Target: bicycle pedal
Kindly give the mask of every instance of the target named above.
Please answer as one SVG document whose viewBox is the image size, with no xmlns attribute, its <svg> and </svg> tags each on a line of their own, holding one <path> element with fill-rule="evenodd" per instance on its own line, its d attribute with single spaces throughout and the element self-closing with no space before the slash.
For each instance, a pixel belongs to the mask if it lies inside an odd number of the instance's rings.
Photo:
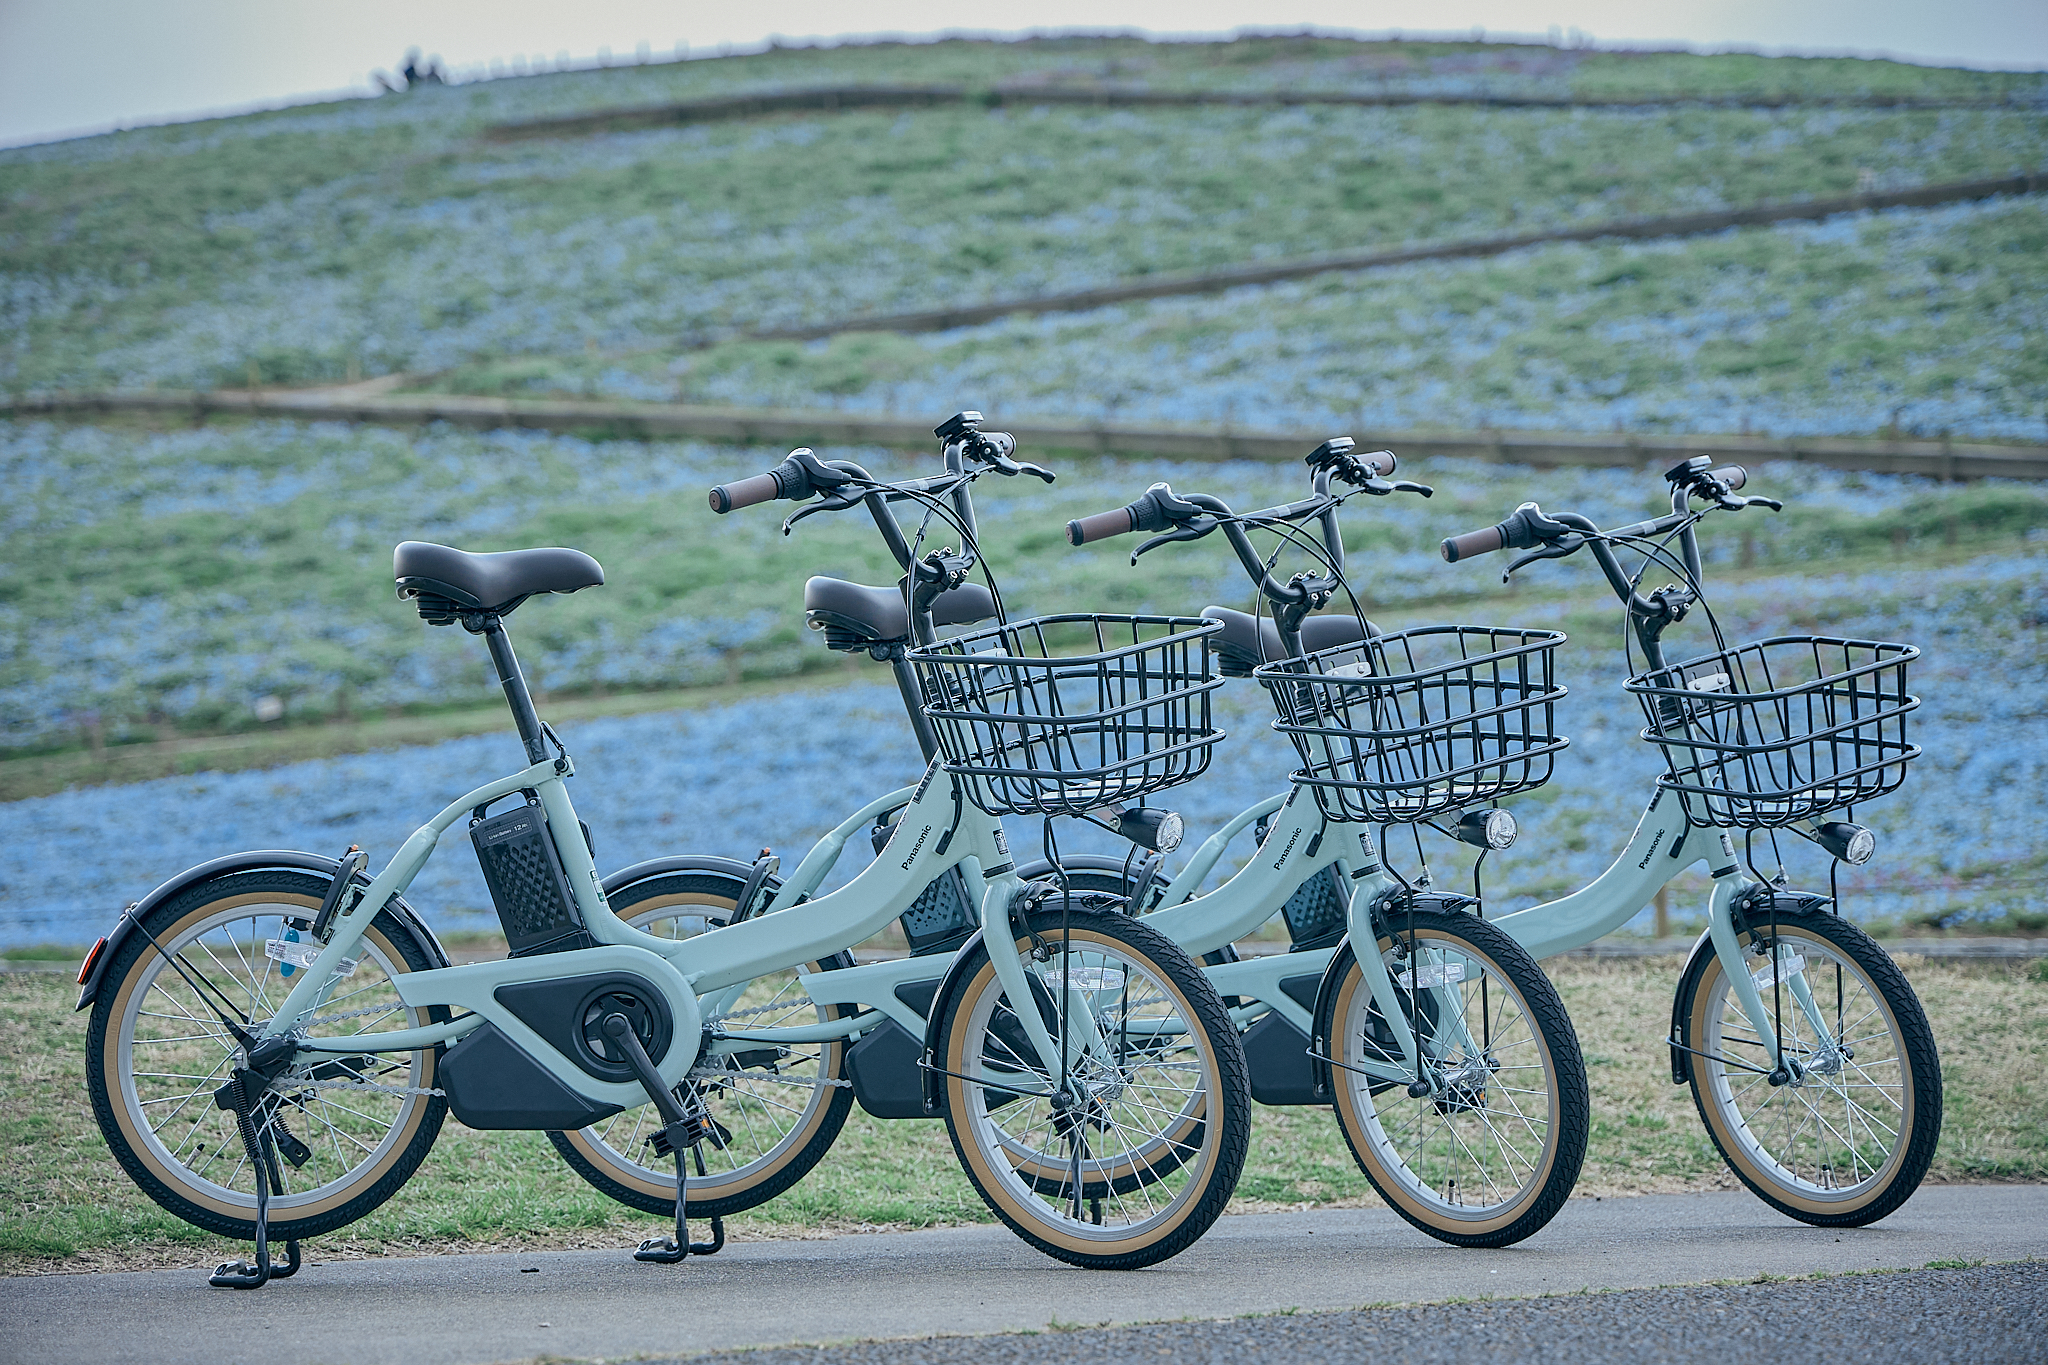
<svg viewBox="0 0 2048 1365">
<path fill-rule="evenodd" d="M 694 1147 L 706 1140 L 704 1125 L 699 1119 L 693 1117 L 666 1124 L 649 1135 L 645 1141 L 657 1158 L 668 1157 L 680 1151 Z"/>
</svg>

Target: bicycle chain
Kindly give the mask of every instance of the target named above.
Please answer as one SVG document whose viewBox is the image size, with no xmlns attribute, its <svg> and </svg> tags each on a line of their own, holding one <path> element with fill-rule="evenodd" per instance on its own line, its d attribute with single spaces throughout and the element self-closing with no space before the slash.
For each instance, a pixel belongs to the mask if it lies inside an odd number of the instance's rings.
<svg viewBox="0 0 2048 1365">
<path fill-rule="evenodd" d="M 687 1073 L 685 1079 L 692 1081 L 748 1079 L 773 1080 L 783 1083 L 816 1088 L 821 1087 L 852 1088 L 852 1082 L 844 1079 L 795 1077 L 773 1072 L 761 1071 L 757 1074 L 751 1071 L 719 1070 L 700 1068 Z"/>
<path fill-rule="evenodd" d="M 802 1001 L 780 1001 L 757 1007 L 734 1010 L 704 1020 L 706 1026 L 718 1024 L 730 1019 L 746 1018 L 779 1011 L 788 1011 L 801 1008 Z"/>
<path fill-rule="evenodd" d="M 445 1090 L 416 1087 L 403 1087 L 387 1086 L 367 1081 L 323 1080 L 304 1078 L 279 1077 L 272 1085 L 272 1091 L 284 1095 L 291 1091 L 311 1089 L 343 1089 L 375 1092 L 403 1096 L 445 1097 Z"/>
<path fill-rule="evenodd" d="M 402 1002 L 398 1004 L 372 1006 L 360 1009 L 328 1015 L 316 1016 L 305 1021 L 295 1031 L 301 1032 L 314 1026 L 329 1024 L 353 1018 L 379 1014 L 388 1014 L 408 1009 Z"/>
</svg>

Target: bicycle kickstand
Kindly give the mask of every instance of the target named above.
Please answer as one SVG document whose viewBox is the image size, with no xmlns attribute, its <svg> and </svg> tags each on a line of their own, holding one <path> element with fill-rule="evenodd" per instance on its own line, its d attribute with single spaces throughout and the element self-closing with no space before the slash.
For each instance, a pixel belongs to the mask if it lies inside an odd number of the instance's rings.
<svg viewBox="0 0 2048 1365">
<path fill-rule="evenodd" d="M 625 1014 L 612 1014 L 603 1021 L 603 1032 L 617 1043 L 661 1116 L 664 1124 L 649 1140 L 657 1155 L 674 1155 L 677 1172 L 674 1236 L 645 1239 L 634 1254 L 637 1261 L 664 1264 L 676 1264 L 691 1255 L 713 1255 L 722 1249 L 726 1240 L 722 1217 L 711 1216 L 712 1240 L 704 1243 L 690 1242 L 687 1218 L 688 1160 L 694 1150 L 700 1175 L 704 1173 L 701 1123 L 687 1114 L 663 1081 Z"/>
<path fill-rule="evenodd" d="M 255 1179 L 257 1212 L 255 1231 L 255 1264 L 245 1261 L 223 1262 L 209 1278 L 210 1286 L 243 1289 L 261 1288 L 271 1280 L 289 1278 L 298 1272 L 303 1261 L 298 1239 L 286 1239 L 287 1260 L 283 1267 L 275 1265 L 270 1255 L 268 1220 L 269 1200 L 273 1194 L 282 1195 L 283 1189 L 267 1124 L 259 1133 L 250 1113 L 248 1081 L 253 1080 L 266 1087 L 269 1081 L 257 1073 L 236 1069 L 227 1085 L 215 1094 L 216 1107 L 232 1111 Z"/>
</svg>

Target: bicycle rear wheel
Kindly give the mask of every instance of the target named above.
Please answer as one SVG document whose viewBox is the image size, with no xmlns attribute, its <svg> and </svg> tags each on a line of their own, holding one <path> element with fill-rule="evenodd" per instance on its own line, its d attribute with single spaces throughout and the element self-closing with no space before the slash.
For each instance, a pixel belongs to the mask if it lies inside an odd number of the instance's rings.
<svg viewBox="0 0 2048 1365">
<path fill-rule="evenodd" d="M 828 1152 L 849 1115 L 854 1096 L 843 1072 L 847 1043 L 834 1042 L 761 1048 L 704 1060 L 675 1091 L 686 1107 L 706 1117 L 705 1174 L 690 1171 L 688 1209 L 692 1217 L 727 1216 L 769 1201 L 802 1179 Z M 671 1158 L 655 1157 L 645 1144 L 662 1123 L 650 1104 L 642 1104 L 582 1130 L 549 1133 L 550 1140 L 571 1168 L 598 1190 L 636 1210 L 660 1215 L 674 1210 L 676 1180 Z M 687 938 L 728 920 L 745 880 L 711 871 L 659 876 L 623 889 L 609 897 L 615 913 L 633 927 L 663 938 Z M 816 1005 L 804 991 L 796 970 L 769 973 L 748 983 L 725 1010 L 742 1016 L 734 1027 L 792 1027 L 846 1016 L 853 1007 Z M 842 953 L 811 965 L 818 972 L 853 965 L 850 955 Z"/>
<path fill-rule="evenodd" d="M 1348 1146 L 1372 1185 L 1405 1220 L 1438 1239 L 1460 1246 L 1506 1247 L 1542 1228 L 1567 1200 L 1581 1168 L 1589 1131 L 1589 1092 L 1581 1053 L 1562 1001 L 1538 965 L 1503 931 L 1467 912 L 1417 909 L 1412 916 L 1397 910 L 1378 946 L 1419 1046 L 1445 1084 L 1417 1096 L 1404 1084 L 1356 1070 L 1366 1063 L 1402 1066 L 1404 1054 L 1365 981 L 1349 942 L 1334 962 L 1339 982 L 1328 1018 L 1317 1021 L 1330 1049 L 1337 1112 Z"/>
<path fill-rule="evenodd" d="M 957 988 L 941 1002 L 936 1057 L 943 1068 L 947 1124 L 957 1155 L 985 1202 L 1017 1234 L 1048 1255 L 1086 1268 L 1133 1269 L 1163 1261 L 1194 1243 L 1220 1215 L 1241 1173 L 1249 1139 L 1249 1089 L 1241 1045 L 1218 996 L 1186 954 L 1152 929 L 1119 913 L 1052 906 L 1029 912 L 1026 935 L 1007 947 L 1025 961 L 1036 1011 L 1054 1037 L 1097 1038 L 1102 1045 L 1074 1061 L 1065 1077 L 1046 1071 L 982 944 L 974 949 Z M 1171 1162 L 1150 1155 L 1170 1148 Z"/>
<path fill-rule="evenodd" d="M 233 1114 L 214 1101 L 241 1056 L 239 1043 L 215 1011 L 223 1006 L 261 1025 L 282 1002 L 301 966 L 285 960 L 318 948 L 308 933 L 329 881 L 303 872 L 261 871 L 217 876 L 193 886 L 150 911 L 142 924 L 162 950 L 135 933 L 108 966 L 87 1030 L 87 1083 L 95 1115 L 109 1147 L 129 1175 L 160 1206 L 197 1227 L 242 1241 L 255 1236 L 255 1176 Z M 389 1199 L 415 1171 L 436 1139 L 448 1105 L 436 1088 L 437 1048 L 403 1053 L 303 1054 L 256 1099 L 254 1120 L 276 1145 L 283 1191 L 268 1202 L 271 1238 L 307 1238 L 353 1223 Z M 407 1008 L 396 995 L 394 977 L 435 966 L 390 911 L 379 912 L 305 1033 L 324 1038 L 359 1037 L 371 1048 L 377 1033 L 446 1020 L 446 1007 Z"/>
<path fill-rule="evenodd" d="M 1935 1153 L 1942 1117 L 1942 1081 L 1935 1041 L 1917 997 L 1891 958 L 1861 930 L 1829 913 L 1780 918 L 1776 926 L 1776 990 L 1769 927 L 1757 925 L 1739 938 L 1785 1057 L 1795 1070 L 1788 1084 L 1772 1085 L 1766 1044 L 1733 996 L 1728 975 L 1714 955 L 1681 983 L 1676 1013 L 1685 1031 L 1679 1041 L 1699 1053 L 1688 1057 L 1694 1101 L 1718 1150 L 1738 1177 L 1766 1203 L 1793 1218 L 1818 1226 L 1861 1226 L 1888 1216 L 1916 1191 Z M 1817 1031 L 1797 988 L 1801 982 L 1824 1026 Z"/>
</svg>

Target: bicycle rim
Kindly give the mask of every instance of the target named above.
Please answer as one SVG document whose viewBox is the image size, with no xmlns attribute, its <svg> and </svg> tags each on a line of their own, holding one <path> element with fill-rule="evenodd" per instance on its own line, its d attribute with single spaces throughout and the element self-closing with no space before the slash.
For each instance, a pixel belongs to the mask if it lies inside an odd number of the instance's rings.
<svg viewBox="0 0 2048 1365">
<path fill-rule="evenodd" d="M 1556 1024 L 1538 1016 L 1521 983 L 1465 935 L 1418 916 L 1409 958 L 1410 935 L 1399 931 L 1379 944 L 1417 1042 L 1446 1081 L 1441 1092 L 1412 1097 L 1407 1086 L 1352 1069 L 1367 1063 L 1405 1067 L 1402 1051 L 1355 962 L 1341 980 L 1333 1014 L 1332 1078 L 1345 1135 L 1374 1187 L 1412 1223 L 1446 1240 L 1499 1245 L 1536 1231 L 1568 1193 L 1582 1157 L 1585 1102 L 1582 1082 L 1572 1094 L 1561 1071 Z"/>
<path fill-rule="evenodd" d="M 990 964 L 984 962 L 961 991 L 961 1017 L 948 1029 L 949 1125 L 976 1184 L 1000 1216 L 1047 1249 L 1080 1260 L 1127 1256 L 1164 1240 L 1181 1227 L 1210 1192 L 1219 1165 L 1223 1124 L 1189 1122 L 1188 1115 L 1210 1113 L 1221 1079 L 1212 1043 L 1203 1029 L 1186 1026 L 1195 1013 L 1180 990 L 1144 954 L 1103 933 L 1075 928 L 1062 949 L 1055 929 L 1051 961 L 1026 961 L 1035 982 L 1034 1003 L 1055 1039 L 1060 1037 L 1060 1003 L 1064 994 L 1070 1020 L 1085 1008 L 1105 1041 L 1105 1051 L 1080 1057 L 1069 1070 L 1086 1095 L 1074 1108 L 1060 1108 L 1048 1097 L 1061 1078 L 1046 1071 Z"/>
<path fill-rule="evenodd" d="M 111 1005 L 108 1091 L 112 1118 L 134 1159 L 175 1198 L 217 1218 L 254 1220 L 255 1175 L 231 1112 L 217 1107 L 214 1093 L 227 1083 L 240 1049 L 207 1001 L 155 948 L 145 947 Z M 384 1177 L 404 1157 L 433 1103 L 434 1053 L 417 1051 L 398 1055 L 357 1054 L 305 1057 L 282 1074 L 261 1099 L 255 1121 L 279 1148 L 278 1172 L 285 1190 L 269 1200 L 273 1225 L 287 1231 L 334 1213 Z M 266 954 L 266 944 L 288 953 L 307 938 L 299 929 L 319 907 L 318 897 L 260 891 L 206 904 L 155 934 L 164 950 L 257 1023 L 271 1017 L 300 969 Z M 337 980 L 306 1031 L 315 1037 L 362 1036 L 429 1023 L 428 1011 L 407 1009 L 399 1000 L 391 978 L 407 965 L 375 926 L 360 941 L 353 971 Z"/>
<path fill-rule="evenodd" d="M 1850 1211 L 1875 1199 L 1892 1185 L 1906 1159 L 1917 1118 L 1915 1076 L 1901 1021 L 1891 1002 L 1854 956 L 1804 926 L 1781 925 L 1777 990 L 1772 989 L 1772 956 L 1752 949 L 1743 960 L 1755 971 L 1766 1016 L 1799 1076 L 1785 1085 L 1771 1086 L 1766 1045 L 1731 991 L 1729 978 L 1718 962 L 1709 968 L 1692 1005 L 1694 1046 L 1707 1055 L 1692 1058 L 1695 1096 L 1719 1146 L 1746 1180 L 1799 1211 L 1823 1214 Z M 1795 977 L 1805 979 L 1826 1030 L 1816 1030 L 1792 990 Z"/>
</svg>

